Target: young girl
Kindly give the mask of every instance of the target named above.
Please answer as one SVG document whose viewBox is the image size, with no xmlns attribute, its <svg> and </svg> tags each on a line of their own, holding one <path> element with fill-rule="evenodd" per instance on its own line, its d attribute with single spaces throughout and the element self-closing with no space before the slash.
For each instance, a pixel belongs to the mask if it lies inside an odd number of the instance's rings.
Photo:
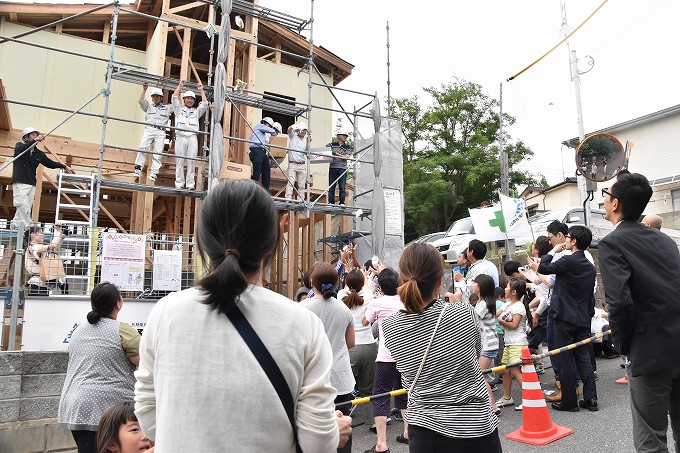
<svg viewBox="0 0 680 453">
<path fill-rule="evenodd" d="M 134 413 L 134 403 L 130 401 L 116 404 L 104 412 L 100 420 L 97 437 L 97 453 L 137 453 L 141 452 L 152 453 L 154 449 L 153 444 L 145 435 L 140 428 L 138 421 Z"/>
<path fill-rule="evenodd" d="M 473 285 L 473 295 L 477 296 L 479 300 L 474 306 L 476 314 L 480 321 L 479 327 L 481 335 L 482 346 L 482 350 L 479 360 L 479 365 L 482 370 L 490 368 L 492 361 L 497 355 L 499 345 L 495 322 L 496 312 L 495 284 L 492 276 L 481 274 L 475 278 Z M 485 378 L 484 380 L 491 402 L 492 408 L 495 414 L 499 416 L 500 412 L 497 406 L 489 383 Z"/>
<path fill-rule="evenodd" d="M 511 277 L 506 289 L 506 298 L 508 302 L 498 313 L 500 325 L 504 328 L 505 332 L 504 338 L 505 346 L 503 354 L 502 363 L 507 364 L 521 361 L 522 348 L 529 345 L 526 334 L 528 325 L 531 329 L 533 325 L 533 319 L 528 305 L 529 301 L 526 295 L 526 282 Z M 500 407 L 514 405 L 514 401 L 511 396 L 512 377 L 516 380 L 521 388 L 522 382 L 521 370 L 518 366 L 503 371 L 503 398 L 496 403 Z M 514 409 L 521 412 L 522 406 L 521 404 Z"/>
</svg>

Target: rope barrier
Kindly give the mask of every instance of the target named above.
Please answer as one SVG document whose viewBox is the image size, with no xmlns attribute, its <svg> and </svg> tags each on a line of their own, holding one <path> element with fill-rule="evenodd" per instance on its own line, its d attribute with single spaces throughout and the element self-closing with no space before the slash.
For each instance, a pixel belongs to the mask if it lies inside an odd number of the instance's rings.
<svg viewBox="0 0 680 453">
<path fill-rule="evenodd" d="M 611 328 L 608 331 L 596 334 L 591 337 L 572 344 L 548 351 L 548 352 L 531 356 L 532 360 L 537 360 L 556 355 L 563 352 L 588 344 L 597 339 L 600 339 L 607 335 L 611 334 Z M 390 397 L 403 395 L 407 393 L 407 390 L 402 388 L 388 392 L 355 399 L 345 402 L 339 403 L 335 405 L 336 409 L 349 405 L 354 406 L 368 403 L 374 400 Z M 521 366 L 523 363 L 520 361 L 488 369 L 482 370 L 482 375 L 503 371 L 510 368 Z"/>
</svg>

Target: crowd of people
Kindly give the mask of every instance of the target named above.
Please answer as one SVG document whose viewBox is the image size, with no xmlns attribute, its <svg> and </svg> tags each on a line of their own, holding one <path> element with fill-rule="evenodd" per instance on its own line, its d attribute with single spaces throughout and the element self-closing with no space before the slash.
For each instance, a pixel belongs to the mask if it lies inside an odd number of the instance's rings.
<svg viewBox="0 0 680 453">
<path fill-rule="evenodd" d="M 312 264 L 294 302 L 263 287 L 263 273 L 278 241 L 278 220 L 272 199 L 262 187 L 251 180 L 229 181 L 210 192 L 201 209 L 197 241 L 209 270 L 196 287 L 166 296 L 154 305 L 142 337 L 116 318 L 124 303 L 115 287 L 103 282 L 92 291 L 92 311 L 72 335 L 67 375 L 59 408 L 59 425 L 71 430 L 80 452 L 126 451 L 124 445 L 163 452 L 222 451 L 227 444 L 234 451 L 351 452 L 353 427 L 364 425 L 376 433 L 375 445 L 364 453 L 388 452 L 391 444 L 386 427 L 392 418 L 404 425 L 394 441 L 408 444 L 410 452 L 502 451 L 498 430 L 502 406 L 524 411 L 522 402 L 512 401 L 512 380 L 522 387 L 522 374 L 515 366 L 494 377 L 482 373 L 494 363 L 519 363 L 524 346 L 537 351 L 546 340 L 550 349 L 574 343 L 611 327 L 615 335 L 602 343 L 601 350 L 611 358 L 623 354 L 628 356 L 635 445 L 638 451 L 662 451 L 669 415 L 677 443 L 680 366 L 671 357 L 680 332 L 674 324 L 658 330 L 653 309 L 663 303 L 664 315 L 675 318 L 680 314 L 670 292 L 680 283 L 680 258 L 675 243 L 657 229 L 637 222 L 652 192 L 645 177 L 624 172 L 605 194 L 607 216 L 618 228 L 600 242 L 600 261 L 608 310 L 595 309 L 595 267 L 587 252 L 593 236 L 587 227 L 551 223 L 547 236 L 537 237 L 525 267 L 512 260 L 503 265 L 503 275 L 486 257 L 486 244 L 473 239 L 453 272 L 452 285 L 441 298 L 445 269 L 441 254 L 429 244 L 413 244 L 403 251 L 396 270 L 375 258 L 360 265 L 354 245 L 342 248 L 338 262 Z M 593 348 L 587 345 L 550 357 L 560 392 L 550 398 L 554 411 L 599 410 Z M 377 398 L 353 412 L 346 403 L 336 412 L 335 404 L 403 388 L 407 394 L 392 398 Z M 648 287 L 649 272 L 638 272 L 642 263 L 653 266 L 656 297 Z M 643 259 L 651 243 L 663 257 L 653 265 Z M 659 356 L 643 356 L 653 342 Z M 502 395 L 493 395 L 502 382 Z"/>
</svg>

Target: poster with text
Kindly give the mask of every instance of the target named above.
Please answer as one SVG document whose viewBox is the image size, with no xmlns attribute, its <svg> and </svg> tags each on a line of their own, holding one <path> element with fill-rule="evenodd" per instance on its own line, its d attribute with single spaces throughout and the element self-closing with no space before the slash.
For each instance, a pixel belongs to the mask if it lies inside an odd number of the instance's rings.
<svg viewBox="0 0 680 453">
<path fill-rule="evenodd" d="M 107 232 L 103 234 L 101 281 L 107 281 L 113 283 L 122 291 L 144 291 L 144 285 L 145 236 L 121 233 L 113 233 Z"/>
<path fill-rule="evenodd" d="M 182 260 L 182 251 L 168 250 L 154 250 L 153 271 L 153 282 L 152 289 L 162 291 L 177 291 L 181 290 Z"/>
<path fill-rule="evenodd" d="M 403 222 L 402 217 L 401 194 L 399 190 L 395 189 L 389 189 L 385 188 L 384 191 L 385 226 L 385 235 L 395 235 L 400 236 L 402 233 L 402 226 Z"/>
</svg>

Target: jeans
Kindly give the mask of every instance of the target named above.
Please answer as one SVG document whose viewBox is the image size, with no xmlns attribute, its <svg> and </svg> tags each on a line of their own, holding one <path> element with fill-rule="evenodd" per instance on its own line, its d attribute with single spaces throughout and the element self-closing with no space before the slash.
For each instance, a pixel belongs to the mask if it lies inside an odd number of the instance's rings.
<svg viewBox="0 0 680 453">
<path fill-rule="evenodd" d="M 257 181 L 262 177 L 262 186 L 267 190 L 269 190 L 270 184 L 270 167 L 268 155 L 263 148 L 251 147 L 249 155 L 251 161 L 253 165 L 253 173 L 251 177 L 252 180 Z"/>
<path fill-rule="evenodd" d="M 346 190 L 346 183 L 347 177 L 346 168 L 329 168 L 329 179 L 328 202 L 330 204 L 335 204 L 335 191 L 336 185 L 335 183 L 336 179 L 340 178 L 337 183 L 337 185 L 339 188 L 339 200 L 340 204 L 345 204 Z"/>
</svg>

